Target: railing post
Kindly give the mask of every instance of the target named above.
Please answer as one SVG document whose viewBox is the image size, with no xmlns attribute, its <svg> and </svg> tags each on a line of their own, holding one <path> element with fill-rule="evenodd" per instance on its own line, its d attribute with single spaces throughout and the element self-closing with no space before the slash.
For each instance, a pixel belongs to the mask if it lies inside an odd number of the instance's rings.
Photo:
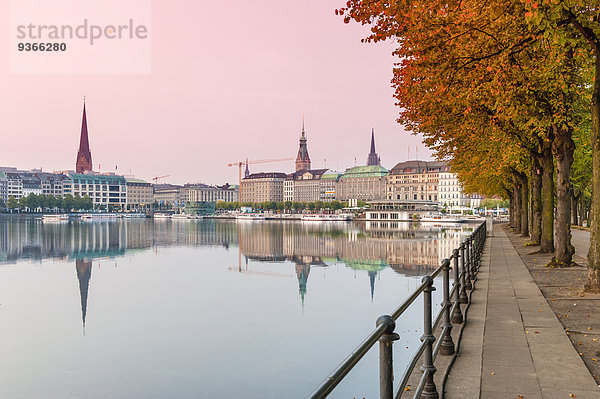
<svg viewBox="0 0 600 399">
<path fill-rule="evenodd" d="M 477 270 L 476 266 L 477 260 L 476 256 L 477 250 L 477 235 L 474 235 L 471 242 L 471 275 L 473 282 L 475 279 L 475 275 Z"/>
<path fill-rule="evenodd" d="M 384 335 L 379 340 L 379 361 L 380 383 L 380 399 L 393 399 L 393 371 L 392 346 L 394 341 L 399 339 L 399 335 L 393 332 L 395 328 L 395 323 L 391 316 L 387 315 L 383 315 L 378 318 L 376 322 L 377 327 L 384 323 L 387 326 Z"/>
<path fill-rule="evenodd" d="M 423 355 L 423 364 L 421 368 L 422 371 L 427 374 L 421 397 L 423 399 L 438 399 L 439 397 L 433 377 L 437 369 L 433 364 L 433 343 L 435 339 L 432 332 L 432 292 L 436 289 L 433 286 L 433 278 L 430 276 L 425 276 L 421 281 L 426 284 L 424 291 L 424 329 L 421 341 L 426 343 L 425 349 Z"/>
<path fill-rule="evenodd" d="M 460 302 L 464 304 L 468 303 L 468 298 L 466 294 L 466 279 L 465 256 L 465 241 L 460 246 L 460 256 L 461 262 L 460 291 Z"/>
<path fill-rule="evenodd" d="M 465 277 L 465 289 L 468 290 L 472 290 L 473 288 L 472 284 L 471 265 L 471 260 L 472 262 L 471 255 L 471 237 L 468 237 L 465 241 L 465 266 L 464 270 L 466 274 Z"/>
<path fill-rule="evenodd" d="M 476 235 L 475 236 L 475 244 L 473 250 L 473 260 L 474 258 L 473 267 L 473 274 L 477 273 L 479 269 L 479 254 L 481 246 L 481 225 L 480 225 Z"/>
<path fill-rule="evenodd" d="M 451 303 L 449 294 L 450 290 L 449 286 L 450 260 L 445 258 L 443 261 L 443 309 L 444 314 L 443 315 L 442 332 L 440 352 L 443 355 L 454 355 L 454 345 L 451 334 L 452 326 L 450 319 L 450 313 Z"/>
<path fill-rule="evenodd" d="M 455 286 L 455 304 L 451 320 L 452 323 L 460 324 L 463 323 L 463 317 L 460 306 L 461 302 L 460 295 L 461 285 L 460 280 L 459 260 L 459 250 L 455 248 L 453 252 L 454 268 L 454 281 L 453 285 Z"/>
<path fill-rule="evenodd" d="M 482 226 L 482 230 L 480 236 L 480 241 L 479 239 L 480 244 L 478 252 L 478 270 L 481 265 L 481 260 L 483 251 L 485 246 L 485 242 L 487 237 L 487 221 L 484 221 L 483 225 Z"/>
</svg>

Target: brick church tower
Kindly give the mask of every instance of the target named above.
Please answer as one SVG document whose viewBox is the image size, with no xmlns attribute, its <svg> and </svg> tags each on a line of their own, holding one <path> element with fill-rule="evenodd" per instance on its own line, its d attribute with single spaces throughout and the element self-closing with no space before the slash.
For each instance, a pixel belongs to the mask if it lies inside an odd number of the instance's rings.
<svg viewBox="0 0 600 399">
<path fill-rule="evenodd" d="M 89 144 L 86 115 L 85 100 L 84 102 L 83 114 L 79 148 L 77 155 L 76 164 L 76 173 L 83 173 L 86 171 L 92 171 L 92 158 L 91 153 L 89 148 Z"/>
<path fill-rule="evenodd" d="M 303 118 L 302 126 L 302 130 L 301 137 L 299 143 L 299 149 L 296 161 L 295 160 L 296 171 L 303 170 L 310 170 L 311 166 L 311 162 L 309 156 L 307 148 L 307 140 L 305 135 L 304 124 L 304 120 Z"/>
</svg>

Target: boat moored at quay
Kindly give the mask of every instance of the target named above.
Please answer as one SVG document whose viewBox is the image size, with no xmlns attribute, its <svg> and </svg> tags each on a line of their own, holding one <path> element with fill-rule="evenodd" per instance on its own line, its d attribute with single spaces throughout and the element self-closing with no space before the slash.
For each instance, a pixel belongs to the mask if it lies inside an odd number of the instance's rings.
<svg viewBox="0 0 600 399">
<path fill-rule="evenodd" d="M 121 215 L 114 213 L 88 213 L 90 214 L 85 214 L 81 215 L 81 220 L 87 221 L 91 221 L 110 220 L 117 219 L 121 217 Z"/>
<path fill-rule="evenodd" d="M 368 203 L 369 207 L 365 213 L 365 219 L 368 221 L 418 221 L 423 217 L 438 213 L 438 206 L 436 202 L 428 201 L 389 200 L 380 200 L 376 201 L 372 201 Z"/>
<path fill-rule="evenodd" d="M 68 222 L 69 220 L 69 215 L 67 214 L 46 214 L 42 216 L 42 221 L 48 223 L 55 223 Z"/>
<path fill-rule="evenodd" d="M 236 220 L 265 220 L 266 218 L 264 214 L 262 213 L 240 213 L 235 216 Z"/>
<path fill-rule="evenodd" d="M 439 214 L 434 214 L 430 215 L 422 216 L 419 220 L 419 222 L 424 223 L 462 223 L 466 222 L 466 220 L 456 216 Z"/>
<path fill-rule="evenodd" d="M 370 207 L 365 211 L 365 219 L 368 221 L 416 222 L 424 224 L 441 224 L 464 223 L 468 221 L 467 218 L 460 215 L 448 215 L 440 213 L 436 202 L 426 201 L 381 200 L 379 201 L 373 201 L 369 203 Z"/>
<path fill-rule="evenodd" d="M 303 221 L 315 222 L 332 221 L 338 222 L 339 221 L 347 221 L 351 220 L 351 216 L 347 214 L 303 214 L 300 219 Z"/>
</svg>

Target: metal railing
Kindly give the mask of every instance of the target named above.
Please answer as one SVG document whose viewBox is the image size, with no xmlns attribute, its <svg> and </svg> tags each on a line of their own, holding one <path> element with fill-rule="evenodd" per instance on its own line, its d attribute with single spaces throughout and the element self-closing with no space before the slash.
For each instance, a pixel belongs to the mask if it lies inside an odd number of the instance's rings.
<svg viewBox="0 0 600 399">
<path fill-rule="evenodd" d="M 325 380 L 310 396 L 311 399 L 326 398 L 353 368 L 375 344 L 379 341 L 379 383 L 381 399 L 401 398 L 404 393 L 411 375 L 418 362 L 422 357 L 422 376 L 418 385 L 414 392 L 413 398 L 437 399 L 439 395 L 434 380 L 436 369 L 434 362 L 438 354 L 446 356 L 456 356 L 458 345 L 453 342 L 451 332 L 453 324 L 462 324 L 464 320 L 461 304 L 468 304 L 471 298 L 466 292 L 473 290 L 473 284 L 481 262 L 481 256 L 487 235 L 486 222 L 482 222 L 454 251 L 451 257 L 443 260 L 441 265 L 428 276 L 423 277 L 421 285 L 391 314 L 380 316 L 377 320 L 375 329 Z M 395 322 L 421 294 L 423 294 L 424 314 L 423 334 L 421 338 L 421 344 L 407 366 L 398 386 L 394 392 L 392 348 L 394 341 L 399 339 L 399 335 L 395 332 Z M 432 292 L 436 289 L 433 285 L 434 279 L 442 273 L 443 297 L 442 307 L 436 318 L 432 321 Z M 441 322 L 441 339 L 436 339 L 433 333 Z M 454 288 L 450 289 L 450 269 L 454 269 Z"/>
</svg>

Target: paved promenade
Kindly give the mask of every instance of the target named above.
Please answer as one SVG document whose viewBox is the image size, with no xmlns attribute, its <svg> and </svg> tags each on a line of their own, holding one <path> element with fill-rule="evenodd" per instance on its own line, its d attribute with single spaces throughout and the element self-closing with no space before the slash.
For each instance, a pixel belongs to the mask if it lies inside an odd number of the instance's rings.
<svg viewBox="0 0 600 399">
<path fill-rule="evenodd" d="M 466 325 L 460 350 L 461 355 L 457 358 L 448 380 L 446 398 L 454 399 L 463 398 L 542 398 L 546 399 L 563 398 L 600 398 L 600 390 L 567 336 L 562 326 L 551 309 L 503 230 L 496 225 L 493 237 L 489 237 L 484 254 Z"/>
<path fill-rule="evenodd" d="M 575 255 L 580 256 L 583 258 L 587 258 L 588 251 L 589 247 L 589 241 L 590 235 L 589 231 L 580 230 L 576 229 L 571 229 L 572 239 L 572 244 L 575 249 Z"/>
</svg>

